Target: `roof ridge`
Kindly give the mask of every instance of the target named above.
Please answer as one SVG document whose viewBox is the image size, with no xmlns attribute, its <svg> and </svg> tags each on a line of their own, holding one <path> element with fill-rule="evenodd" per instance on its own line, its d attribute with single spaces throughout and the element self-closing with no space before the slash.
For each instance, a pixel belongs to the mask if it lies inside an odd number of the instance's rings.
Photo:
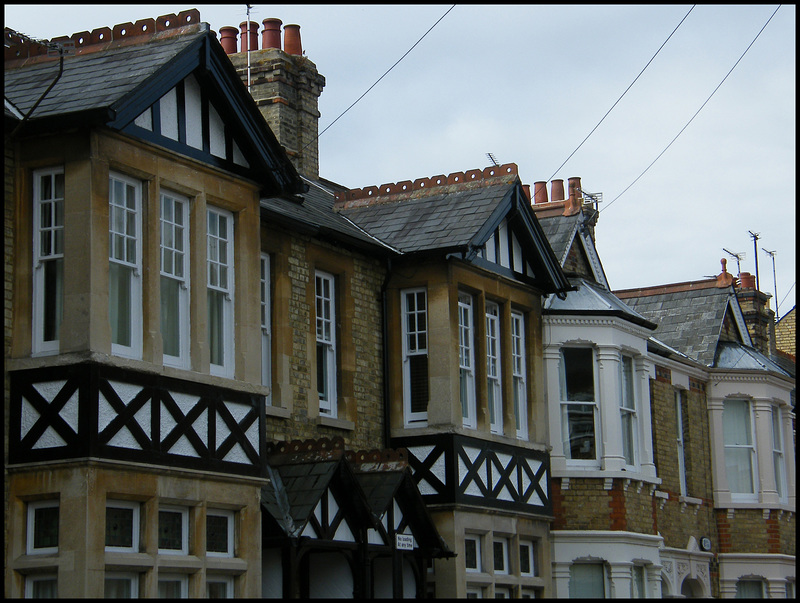
<svg viewBox="0 0 800 603">
<path fill-rule="evenodd" d="M 375 186 L 369 186 L 336 193 L 336 208 L 345 209 L 367 205 L 378 199 L 385 201 L 389 199 L 398 200 L 405 198 L 422 196 L 444 192 L 444 187 L 451 185 L 475 184 L 482 185 L 490 184 L 489 180 L 493 180 L 511 175 L 518 176 L 518 167 L 514 162 L 498 166 L 494 165 L 483 169 L 475 169 L 464 172 L 455 172 L 448 175 L 438 175 L 427 178 L 420 178 L 413 181 L 407 180 Z"/>
<path fill-rule="evenodd" d="M 178 28 L 197 25 L 201 23 L 200 11 L 196 8 L 182 11 L 176 15 L 170 14 L 138 20 L 134 23 L 128 22 L 92 30 L 75 33 L 70 36 L 61 36 L 47 40 L 35 40 L 22 35 L 7 26 L 4 31 L 5 43 L 5 62 L 35 58 L 41 61 L 49 58 L 56 59 L 60 55 L 51 52 L 53 46 L 57 45 L 73 49 L 76 55 L 107 48 L 110 44 L 124 42 L 131 44 L 139 44 L 148 42 L 164 32 L 168 31 L 173 35 Z"/>
<path fill-rule="evenodd" d="M 652 296 L 671 293 L 683 292 L 693 290 L 703 290 L 705 289 L 718 288 L 716 278 L 699 281 L 688 281 L 676 283 L 637 288 L 617 290 L 613 291 L 614 295 L 621 299 Z"/>
</svg>

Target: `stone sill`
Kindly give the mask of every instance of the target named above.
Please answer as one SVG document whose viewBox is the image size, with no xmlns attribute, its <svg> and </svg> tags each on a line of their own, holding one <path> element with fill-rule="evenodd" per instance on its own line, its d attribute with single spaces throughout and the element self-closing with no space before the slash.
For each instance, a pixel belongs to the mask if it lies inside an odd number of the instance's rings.
<svg viewBox="0 0 800 603">
<path fill-rule="evenodd" d="M 343 419 L 318 416 L 314 422 L 316 425 L 351 431 L 355 430 L 355 425 L 353 421 Z"/>
<path fill-rule="evenodd" d="M 291 410 L 286 408 L 275 406 L 270 405 L 266 405 L 265 410 L 266 416 L 271 417 L 286 419 L 291 418 Z"/>
</svg>

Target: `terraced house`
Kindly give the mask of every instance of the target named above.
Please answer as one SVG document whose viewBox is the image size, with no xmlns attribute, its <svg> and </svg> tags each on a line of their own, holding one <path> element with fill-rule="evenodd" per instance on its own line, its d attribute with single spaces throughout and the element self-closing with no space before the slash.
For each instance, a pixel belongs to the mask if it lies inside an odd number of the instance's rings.
<svg viewBox="0 0 800 603">
<path fill-rule="evenodd" d="M 319 175 L 318 100 L 326 81 L 303 51 L 298 26 L 271 19 L 212 32 L 195 9 L 38 43 L 5 30 L 5 596 L 12 597 L 372 598 L 377 597 L 793 597 L 795 580 L 794 355 L 778 353 L 769 302 L 745 274 L 661 287 L 613 292 L 595 247 L 596 199 L 582 192 L 580 179 L 534 185 L 533 200 L 514 163 L 351 190 Z"/>
</svg>

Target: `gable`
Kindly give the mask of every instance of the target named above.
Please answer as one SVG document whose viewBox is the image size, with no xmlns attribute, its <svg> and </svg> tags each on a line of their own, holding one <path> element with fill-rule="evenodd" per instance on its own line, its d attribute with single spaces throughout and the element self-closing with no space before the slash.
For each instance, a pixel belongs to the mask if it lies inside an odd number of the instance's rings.
<svg viewBox="0 0 800 603">
<path fill-rule="evenodd" d="M 719 341 L 745 343 L 734 316 L 729 306 L 725 312 L 720 331 Z"/>
<path fill-rule="evenodd" d="M 562 267 L 565 273 L 571 276 L 579 276 L 594 280 L 594 276 L 591 269 L 585 250 L 578 237 L 575 237 L 564 261 Z"/>
</svg>

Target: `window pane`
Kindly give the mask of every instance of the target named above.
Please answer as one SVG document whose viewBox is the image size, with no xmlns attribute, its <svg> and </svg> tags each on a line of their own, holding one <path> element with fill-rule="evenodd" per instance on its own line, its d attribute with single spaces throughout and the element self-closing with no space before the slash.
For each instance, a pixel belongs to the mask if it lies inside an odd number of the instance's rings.
<svg viewBox="0 0 800 603">
<path fill-rule="evenodd" d="M 506 572 L 505 543 L 501 541 L 493 541 L 493 548 L 494 568 L 495 572 Z"/>
<path fill-rule="evenodd" d="M 170 550 L 182 550 L 183 546 L 183 536 L 182 532 L 183 526 L 183 517 L 182 513 L 174 511 L 159 511 L 159 541 L 158 548 Z"/>
<path fill-rule="evenodd" d="M 632 466 L 634 462 L 634 414 L 626 410 L 622 410 L 621 423 L 622 421 L 622 439 L 623 455 L 627 464 Z"/>
<path fill-rule="evenodd" d="M 226 553 L 230 552 L 228 548 L 229 541 L 228 539 L 229 533 L 229 518 L 225 516 L 215 515 L 207 515 L 206 528 L 207 552 Z"/>
<path fill-rule="evenodd" d="M 58 598 L 57 583 L 57 578 L 45 578 L 29 577 L 26 579 L 31 581 L 30 594 L 31 598 Z"/>
<path fill-rule="evenodd" d="M 635 408 L 632 358 L 623 355 L 622 360 L 622 393 L 621 406 L 625 408 L 631 409 Z"/>
<path fill-rule="evenodd" d="M 520 544 L 520 574 L 532 574 L 532 546 L 529 544 Z"/>
<path fill-rule="evenodd" d="M 173 580 L 159 580 L 158 586 L 159 598 L 166 598 L 171 599 L 182 598 L 182 581 L 175 579 Z"/>
<path fill-rule="evenodd" d="M 161 327 L 163 347 L 163 353 L 172 356 L 180 356 L 180 327 L 181 323 L 180 308 L 180 281 L 169 277 L 161 276 Z"/>
<path fill-rule="evenodd" d="M 723 419 L 724 437 L 725 445 L 749 445 L 753 442 L 751 440 L 750 417 L 750 409 L 748 400 L 728 400 L 724 401 Z"/>
<path fill-rule="evenodd" d="M 209 599 L 217 599 L 230 598 L 230 595 L 228 591 L 228 582 L 207 581 L 207 595 Z"/>
<path fill-rule="evenodd" d="M 465 540 L 465 567 L 468 569 L 479 569 L 478 560 L 478 542 L 474 539 L 470 538 Z"/>
<path fill-rule="evenodd" d="M 569 598 L 602 598 L 605 596 L 604 585 L 604 569 L 602 564 L 574 564 L 570 569 Z"/>
<path fill-rule="evenodd" d="M 63 259 L 59 258 L 43 262 L 44 275 L 43 308 L 43 341 L 58 341 L 60 327 L 63 317 Z"/>
<path fill-rule="evenodd" d="M 565 400 L 582 402 L 587 401 L 594 401 L 593 356 L 592 350 L 587 348 L 564 348 L 562 351 L 564 364 L 566 395 Z"/>
<path fill-rule="evenodd" d="M 105 578 L 104 593 L 104 598 L 132 598 L 132 580 L 125 578 Z"/>
<path fill-rule="evenodd" d="M 426 412 L 429 400 L 428 379 L 428 359 L 427 355 L 415 355 L 408 358 L 410 371 L 410 400 L 411 412 Z"/>
<path fill-rule="evenodd" d="M 756 598 L 764 598 L 764 593 L 763 582 L 760 580 L 739 580 L 737 584 L 736 593 L 736 598 L 747 598 L 751 599 Z"/>
<path fill-rule="evenodd" d="M 109 268 L 109 313 L 112 331 L 112 342 L 124 346 L 130 346 L 132 329 L 131 321 L 132 287 L 131 281 L 133 273 L 130 267 L 111 262 Z"/>
<path fill-rule="evenodd" d="M 210 360 L 211 364 L 223 366 L 224 364 L 224 293 L 216 290 L 208 289 L 208 319 Z"/>
<path fill-rule="evenodd" d="M 51 507 L 39 507 L 34 510 L 33 548 L 36 549 L 58 547 L 58 541 L 59 506 L 53 506 Z"/>
<path fill-rule="evenodd" d="M 569 404 L 564 406 L 564 417 L 566 424 L 562 430 L 567 439 L 564 443 L 564 449 L 571 459 L 583 459 L 592 460 L 596 458 L 595 443 L 594 405 Z"/>
<path fill-rule="evenodd" d="M 106 533 L 105 542 L 106 546 L 123 547 L 133 547 L 134 516 L 134 509 L 130 508 L 126 508 L 106 507 Z"/>
</svg>

